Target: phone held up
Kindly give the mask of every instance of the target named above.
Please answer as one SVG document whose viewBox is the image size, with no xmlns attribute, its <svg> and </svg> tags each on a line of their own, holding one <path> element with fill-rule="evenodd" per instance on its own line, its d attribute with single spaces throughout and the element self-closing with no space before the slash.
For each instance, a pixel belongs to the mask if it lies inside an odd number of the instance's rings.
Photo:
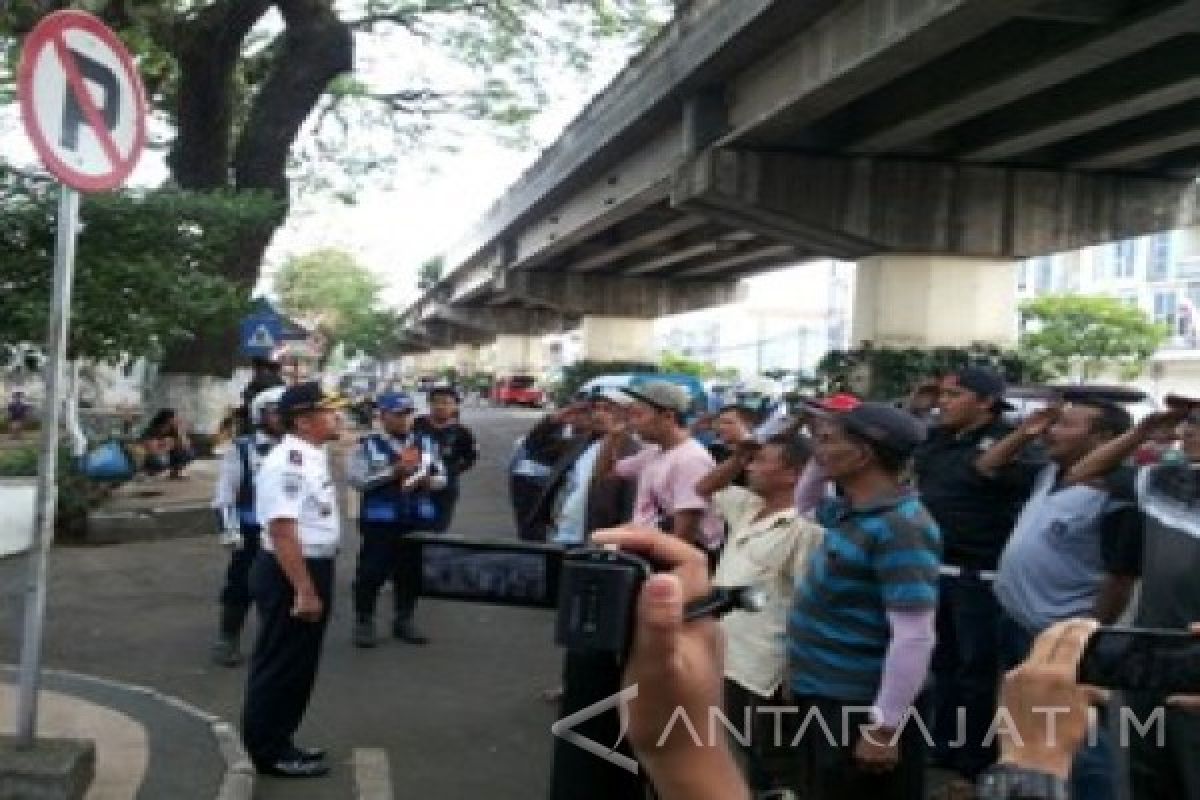
<svg viewBox="0 0 1200 800">
<path fill-rule="evenodd" d="M 1089 640 L 1079 665 L 1078 678 L 1080 683 L 1105 688 L 1144 692 L 1166 696 L 1177 694 L 1200 694 L 1200 637 L 1185 630 L 1160 630 L 1133 628 L 1103 627 L 1096 630 Z"/>
</svg>

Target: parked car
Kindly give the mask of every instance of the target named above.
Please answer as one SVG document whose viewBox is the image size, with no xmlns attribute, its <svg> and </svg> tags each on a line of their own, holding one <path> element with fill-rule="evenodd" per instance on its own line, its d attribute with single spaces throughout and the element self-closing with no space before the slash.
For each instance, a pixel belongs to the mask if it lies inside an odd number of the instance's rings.
<svg viewBox="0 0 1200 800">
<path fill-rule="evenodd" d="M 524 375 L 516 375 L 497 380 L 491 391 L 491 400 L 494 405 L 507 406 L 520 405 L 532 407 L 542 407 L 546 402 L 546 392 L 538 386 L 535 377 Z"/>
</svg>

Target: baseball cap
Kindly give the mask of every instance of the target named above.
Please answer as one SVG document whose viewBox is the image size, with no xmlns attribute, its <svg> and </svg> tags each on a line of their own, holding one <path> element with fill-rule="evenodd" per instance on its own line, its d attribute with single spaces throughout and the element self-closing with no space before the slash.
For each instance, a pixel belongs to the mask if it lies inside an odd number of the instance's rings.
<svg viewBox="0 0 1200 800">
<path fill-rule="evenodd" d="M 852 433 L 869 440 L 899 455 L 908 456 L 925 437 L 925 429 L 915 417 L 908 412 L 883 403 L 865 402 L 851 410 L 835 414 L 826 412 L 826 416 L 836 420 Z"/>
<path fill-rule="evenodd" d="M 633 401 L 632 397 L 623 391 L 612 387 L 598 387 L 591 392 L 586 398 L 592 402 L 599 401 L 606 401 L 622 407 L 630 405 Z"/>
<path fill-rule="evenodd" d="M 376 404 L 379 410 L 383 412 L 396 413 L 403 413 L 415 410 L 415 405 L 410 395 L 404 392 L 396 391 L 388 391 L 379 395 L 376 400 Z"/>
<path fill-rule="evenodd" d="M 1007 391 L 1007 386 L 1003 377 L 996 371 L 983 367 L 967 367 L 950 374 L 959 386 L 972 392 L 980 397 L 993 400 L 998 410 L 1010 411 L 1016 408 L 1004 398 Z"/>
<path fill-rule="evenodd" d="M 650 381 L 635 388 L 629 387 L 622 387 L 620 391 L 636 400 L 646 403 L 660 410 L 674 411 L 683 414 L 687 413 L 691 407 L 691 401 L 687 391 L 682 386 L 664 381 Z"/>
<path fill-rule="evenodd" d="M 859 398 L 852 394 L 843 392 L 834 394 L 818 401 L 818 405 L 825 410 L 835 412 L 848 412 L 858 407 L 862 402 Z"/>
<path fill-rule="evenodd" d="M 339 410 L 345 408 L 346 402 L 340 395 L 324 391 L 319 382 L 311 381 L 294 385 L 288 388 L 280 399 L 278 409 L 281 414 L 294 414 L 308 411 L 331 410 Z"/>
</svg>

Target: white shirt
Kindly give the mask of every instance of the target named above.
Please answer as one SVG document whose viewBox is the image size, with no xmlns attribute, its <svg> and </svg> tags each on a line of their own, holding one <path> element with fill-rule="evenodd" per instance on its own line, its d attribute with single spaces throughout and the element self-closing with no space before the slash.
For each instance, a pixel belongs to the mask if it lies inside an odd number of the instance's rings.
<svg viewBox="0 0 1200 800">
<path fill-rule="evenodd" d="M 225 531 L 236 532 L 240 527 L 237 508 L 239 496 L 242 486 L 244 468 L 242 454 L 242 444 L 245 440 L 239 436 L 226 450 L 221 461 L 215 488 L 212 506 L 221 516 L 222 526 Z M 256 431 L 250 438 L 250 446 L 247 454 L 251 475 L 257 474 L 265 457 L 260 451 L 272 449 L 277 443 L 276 439 L 261 431 Z"/>
<path fill-rule="evenodd" d="M 716 493 L 712 499 L 714 509 L 729 525 L 729 535 L 713 579 L 715 585 L 725 587 L 757 585 L 768 593 L 766 608 L 756 613 L 734 611 L 724 616 L 721 621 L 726 638 L 725 676 L 762 697 L 771 697 L 783 682 L 786 666 L 785 637 L 787 618 L 796 582 L 804 574 L 808 559 L 823 537 L 823 529 L 791 508 L 756 519 L 763 508 L 763 498 L 749 490 L 733 485 Z"/>
<path fill-rule="evenodd" d="M 340 520 L 335 486 L 331 476 L 326 451 L 290 434 L 264 459 L 256 478 L 256 513 L 263 526 L 262 542 L 264 550 L 273 551 L 273 544 L 267 531 L 271 521 L 279 519 L 296 520 L 303 553 L 306 558 L 326 558 L 335 556 L 340 538 Z"/>
</svg>

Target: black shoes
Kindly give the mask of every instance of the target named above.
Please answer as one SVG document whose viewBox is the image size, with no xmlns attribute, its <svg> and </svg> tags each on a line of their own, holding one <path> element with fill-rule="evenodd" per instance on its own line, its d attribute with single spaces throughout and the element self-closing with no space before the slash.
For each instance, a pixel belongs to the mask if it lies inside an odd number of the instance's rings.
<svg viewBox="0 0 1200 800">
<path fill-rule="evenodd" d="M 257 766 L 257 771 L 261 774 L 280 777 L 297 778 L 306 778 L 323 776 L 329 772 L 329 766 L 322 760 L 307 760 L 297 755 L 277 760 L 269 764 Z"/>
<path fill-rule="evenodd" d="M 393 626 L 393 637 L 407 643 L 417 645 L 424 645 L 429 643 L 429 638 L 419 631 L 410 620 L 397 620 Z"/>
<path fill-rule="evenodd" d="M 373 619 L 368 617 L 359 617 L 355 623 L 353 633 L 353 645 L 360 648 L 371 648 L 376 646 L 377 641 Z"/>
<path fill-rule="evenodd" d="M 323 761 L 326 756 L 326 752 L 323 748 L 317 747 L 303 747 L 295 746 L 293 754 L 302 760 L 311 761 Z"/>
<path fill-rule="evenodd" d="M 244 660 L 239 648 L 237 640 L 224 637 L 215 642 L 211 650 L 211 657 L 213 664 L 230 668 L 240 666 Z"/>
</svg>

